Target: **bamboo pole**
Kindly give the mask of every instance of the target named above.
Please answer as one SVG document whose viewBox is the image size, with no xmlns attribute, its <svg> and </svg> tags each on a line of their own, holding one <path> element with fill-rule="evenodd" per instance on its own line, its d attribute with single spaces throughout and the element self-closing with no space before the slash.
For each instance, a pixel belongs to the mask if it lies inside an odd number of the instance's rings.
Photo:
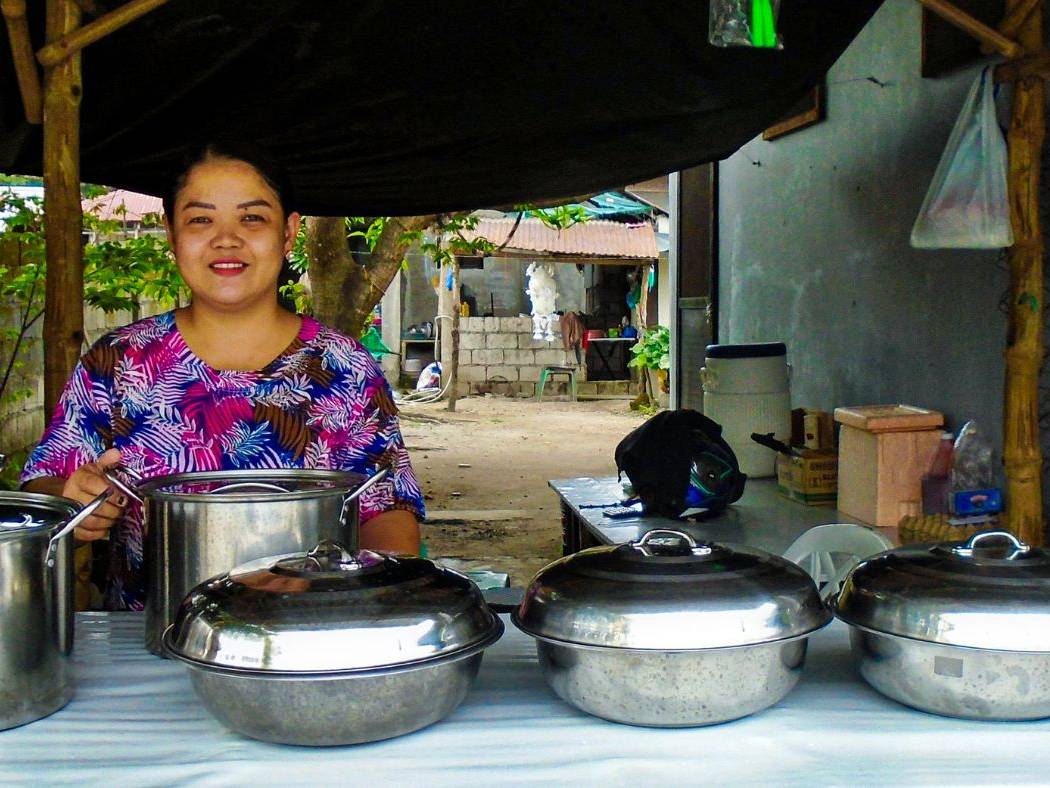
<svg viewBox="0 0 1050 788">
<path fill-rule="evenodd" d="M 0 5 L 5 20 L 19 88 L 27 121 L 32 124 L 40 124 L 42 120 L 42 102 L 40 80 L 32 49 L 26 15 L 26 0 L 1 0 Z"/>
<path fill-rule="evenodd" d="M 1008 253 L 1011 276 L 1011 293 L 1006 358 L 1006 382 L 1004 406 L 1004 459 L 1007 481 L 1006 525 L 1014 534 L 1033 545 L 1042 545 L 1046 536 L 1042 510 L 1041 455 L 1038 408 L 1039 376 L 1044 354 L 1044 298 L 1043 239 L 1040 225 L 1038 197 L 1042 149 L 1045 133 L 1045 80 L 1034 73 L 1016 81 L 1007 140 L 1009 151 L 1008 193 L 1015 242 Z M 1020 40 L 1026 51 L 1033 54 L 1042 50 L 1044 4 L 1040 3 L 1030 14 L 1020 33 Z M 1016 7 L 1026 0 L 1007 0 L 1007 14 Z"/>
<path fill-rule="evenodd" d="M 48 417 L 53 413 L 62 389 L 80 354 L 83 340 L 83 278 L 81 244 L 82 217 L 80 201 L 79 163 L 79 108 L 81 93 L 81 67 L 79 53 L 45 70 L 43 111 L 44 197 L 47 270 L 45 293 L 45 311 L 43 332 L 45 412 Z M 76 29 L 81 19 L 80 7 L 72 0 L 46 0 L 46 33 L 48 41 L 54 41 Z"/>
<path fill-rule="evenodd" d="M 37 52 L 37 59 L 45 67 L 54 66 L 81 50 L 90 44 L 121 28 L 165 3 L 169 0 L 131 0 L 116 9 L 81 27 L 71 29 L 61 36 L 54 39 L 48 39 L 48 43 Z M 76 3 L 79 14 L 80 5 Z"/>
<path fill-rule="evenodd" d="M 959 28 L 968 33 L 1004 56 L 1011 59 L 1021 56 L 1024 51 L 1022 45 L 985 24 L 946 0 L 918 0 L 924 7 Z M 1008 0 L 1008 8 L 1018 3 Z"/>
<path fill-rule="evenodd" d="M 458 257 L 453 256 L 452 265 L 453 288 L 451 300 L 451 329 L 450 333 L 451 349 L 449 368 L 449 397 L 447 410 L 455 413 L 458 396 L 458 373 L 460 350 L 460 265 Z"/>
<path fill-rule="evenodd" d="M 1045 80 L 1050 79 L 1050 51 L 1045 50 L 1037 54 L 999 64 L 995 69 L 994 75 L 997 82 L 1011 82 L 1021 80 L 1031 76 L 1038 76 Z"/>
</svg>

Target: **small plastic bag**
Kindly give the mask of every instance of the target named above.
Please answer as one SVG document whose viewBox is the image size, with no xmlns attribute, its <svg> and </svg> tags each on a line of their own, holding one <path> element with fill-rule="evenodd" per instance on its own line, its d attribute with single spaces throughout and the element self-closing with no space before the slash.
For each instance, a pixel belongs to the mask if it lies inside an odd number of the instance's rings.
<svg viewBox="0 0 1050 788">
<path fill-rule="evenodd" d="M 1007 148 L 996 115 L 992 69 L 985 68 L 972 86 L 950 136 L 911 233 L 911 246 L 918 248 L 1002 248 L 1014 244 L 1007 198 Z"/>
<path fill-rule="evenodd" d="M 782 40 L 777 31 L 776 24 L 779 12 L 780 0 L 710 0 L 708 43 L 720 47 L 749 47 L 775 49 L 783 49 Z"/>
<path fill-rule="evenodd" d="M 423 369 L 418 377 L 416 385 L 416 391 L 423 391 L 441 388 L 441 367 L 440 363 L 435 361 L 430 363 Z"/>
<path fill-rule="evenodd" d="M 951 474 L 951 487 L 953 491 L 975 490 L 996 487 L 993 460 L 993 449 L 975 421 L 968 421 L 963 426 L 955 440 Z"/>
</svg>

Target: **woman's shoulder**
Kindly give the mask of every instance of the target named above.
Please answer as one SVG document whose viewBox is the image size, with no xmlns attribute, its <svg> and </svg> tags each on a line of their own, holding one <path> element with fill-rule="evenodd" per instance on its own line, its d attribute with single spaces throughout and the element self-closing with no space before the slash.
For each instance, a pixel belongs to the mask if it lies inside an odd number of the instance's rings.
<svg viewBox="0 0 1050 788">
<path fill-rule="evenodd" d="M 304 315 L 300 338 L 304 345 L 321 358 L 327 366 L 337 368 L 344 371 L 362 373 L 370 377 L 382 374 L 372 356 L 360 341 L 337 329 L 331 327 L 310 316 Z"/>
<path fill-rule="evenodd" d="M 175 330 L 174 311 L 169 311 L 153 316 L 147 317 L 109 331 L 97 340 L 81 358 L 82 363 L 90 369 L 102 372 L 113 369 L 120 357 L 132 350 L 142 350 L 168 336 Z"/>
</svg>

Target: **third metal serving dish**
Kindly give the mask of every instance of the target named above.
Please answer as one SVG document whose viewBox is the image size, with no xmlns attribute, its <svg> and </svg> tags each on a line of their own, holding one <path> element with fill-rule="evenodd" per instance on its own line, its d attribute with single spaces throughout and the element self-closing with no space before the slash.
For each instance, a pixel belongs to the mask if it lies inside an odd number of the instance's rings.
<svg viewBox="0 0 1050 788">
<path fill-rule="evenodd" d="M 679 727 L 718 723 L 748 715 L 774 704 L 796 685 L 804 661 L 808 636 L 832 619 L 811 578 L 796 565 L 758 549 L 696 542 L 686 532 L 654 529 L 634 543 L 591 548 L 553 562 L 534 578 L 512 620 L 519 628 L 536 639 L 540 666 L 547 681 L 561 698 L 584 711 L 614 721 L 650 726 Z"/>
<path fill-rule="evenodd" d="M 1050 552 L 1028 546 L 1006 531 L 979 533 L 965 542 L 912 545 L 888 551 L 859 564 L 846 581 L 836 601 L 836 614 L 851 626 L 851 649 L 862 677 L 878 691 L 906 705 L 942 715 L 989 720 L 1020 720 L 1050 717 Z"/>
</svg>

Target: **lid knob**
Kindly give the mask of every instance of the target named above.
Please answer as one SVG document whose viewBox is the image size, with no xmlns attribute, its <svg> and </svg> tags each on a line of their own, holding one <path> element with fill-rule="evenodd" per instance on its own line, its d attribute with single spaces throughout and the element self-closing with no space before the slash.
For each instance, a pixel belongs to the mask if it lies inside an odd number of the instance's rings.
<svg viewBox="0 0 1050 788">
<path fill-rule="evenodd" d="M 662 540 L 673 538 L 679 540 L 679 552 L 683 554 L 687 552 L 695 556 L 706 556 L 712 554 L 712 548 L 706 544 L 699 544 L 688 534 L 681 531 L 669 529 L 654 529 L 644 534 L 639 540 L 630 543 L 630 546 L 648 556 L 654 555 L 653 551 L 648 545 L 654 538 Z M 659 546 L 654 543 L 653 547 Z"/>
<path fill-rule="evenodd" d="M 996 530 L 994 531 L 986 531 L 975 534 L 963 545 L 952 548 L 953 554 L 966 558 L 973 558 L 974 551 L 982 541 L 998 538 L 1008 540 L 1014 547 L 1005 558 L 1011 560 L 1028 553 L 1031 549 L 1030 545 L 1020 540 L 1008 531 Z"/>
<path fill-rule="evenodd" d="M 340 544 L 334 541 L 325 539 L 320 542 L 306 554 L 302 569 L 309 572 L 351 571 L 362 568 L 363 564 L 356 557 Z"/>
</svg>

